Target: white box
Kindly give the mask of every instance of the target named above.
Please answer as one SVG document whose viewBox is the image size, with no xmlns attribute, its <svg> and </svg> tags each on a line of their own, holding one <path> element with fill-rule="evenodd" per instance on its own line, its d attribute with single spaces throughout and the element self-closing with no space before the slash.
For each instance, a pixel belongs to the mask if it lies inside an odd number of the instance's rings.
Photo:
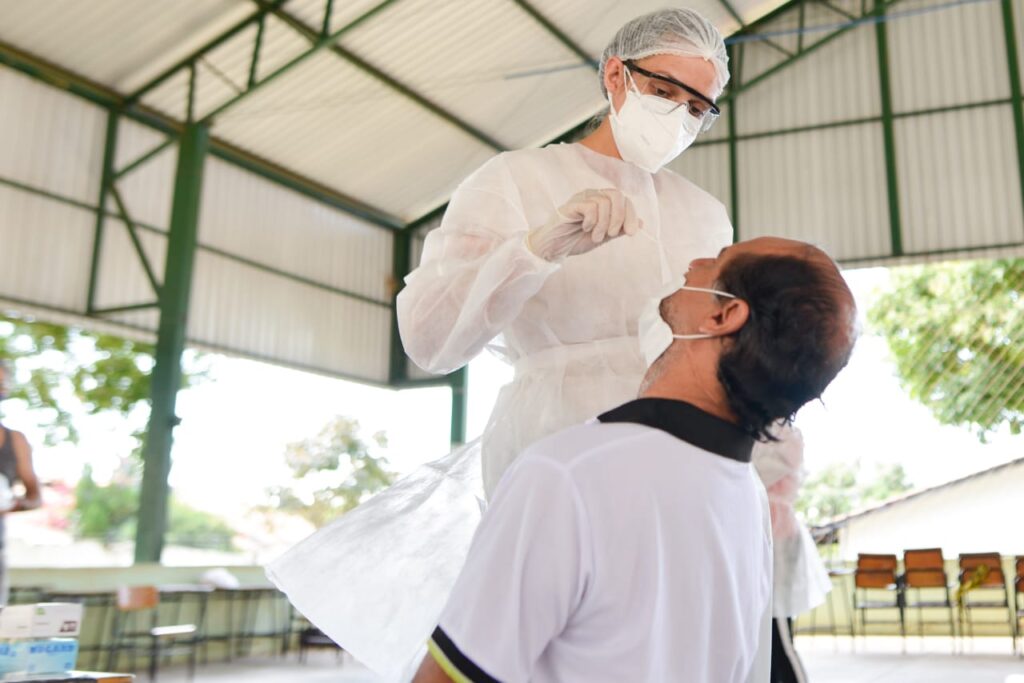
<svg viewBox="0 0 1024 683">
<path fill-rule="evenodd" d="M 76 603 L 40 603 L 36 604 L 16 605 L 5 606 L 0 612 L 0 639 L 31 639 L 69 637 L 77 637 L 80 633 L 83 610 L 83 605 Z"/>
<path fill-rule="evenodd" d="M 5 674 L 5 679 L 11 674 L 57 674 L 73 670 L 77 661 L 78 645 L 76 640 L 68 638 L 20 641 L 0 644 L 0 674 Z"/>
</svg>

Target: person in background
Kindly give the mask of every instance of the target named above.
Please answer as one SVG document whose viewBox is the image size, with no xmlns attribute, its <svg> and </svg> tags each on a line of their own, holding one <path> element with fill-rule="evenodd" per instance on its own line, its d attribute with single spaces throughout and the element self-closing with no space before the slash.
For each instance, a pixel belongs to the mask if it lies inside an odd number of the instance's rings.
<svg viewBox="0 0 1024 683">
<path fill-rule="evenodd" d="M 24 434 L 10 429 L 0 421 L 0 606 L 7 604 L 9 592 L 9 581 L 7 576 L 5 519 L 7 514 L 39 508 L 42 504 L 40 486 L 32 465 L 32 450 Z M 10 384 L 10 367 L 5 360 L 0 359 L 0 402 L 7 398 Z M 20 482 L 24 489 L 23 496 L 14 496 L 13 486 Z"/>
<path fill-rule="evenodd" d="M 792 640 L 792 619 L 822 604 L 831 588 L 831 581 L 805 524 L 798 518 L 794 507 L 804 478 L 803 459 L 804 442 L 800 430 L 787 423 L 778 423 L 771 432 L 776 440 L 756 443 L 753 452 L 753 463 L 767 491 L 771 516 L 774 561 L 771 683 L 807 683 L 808 678 Z"/>
</svg>

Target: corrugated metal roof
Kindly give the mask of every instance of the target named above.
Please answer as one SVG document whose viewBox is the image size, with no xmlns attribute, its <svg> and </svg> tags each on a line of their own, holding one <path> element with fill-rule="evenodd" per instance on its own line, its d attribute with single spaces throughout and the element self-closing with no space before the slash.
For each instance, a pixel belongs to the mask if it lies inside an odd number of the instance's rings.
<svg viewBox="0 0 1024 683">
<path fill-rule="evenodd" d="M 297 64 L 211 119 L 213 136 L 283 168 L 312 190 L 354 200 L 410 223 L 444 202 L 458 182 L 499 148 L 537 145 L 573 127 L 603 107 L 593 69 L 515 0 L 363 0 L 334 3 L 329 30 L 336 31 L 386 3 L 386 7 L 336 39 L 343 55 L 327 47 L 305 58 L 323 25 L 324 0 L 224 1 L 152 3 L 0 0 L 0 40 L 128 96 L 227 30 L 240 27 L 196 61 L 194 116 L 201 119 L 290 62 Z M 830 33 L 864 10 L 861 0 L 803 3 L 805 33 L 801 39 L 798 4 L 758 27 L 773 43 L 755 40 L 736 47 L 743 84 L 786 62 L 787 68 L 740 92 L 711 133 L 672 166 L 732 207 L 736 182 L 739 235 L 779 234 L 819 242 L 844 261 L 890 258 L 893 229 L 900 227 L 904 253 L 936 257 L 935 252 L 1024 243 L 1019 157 L 1010 105 L 984 102 L 1008 98 L 1010 89 L 999 3 L 901 0 L 887 29 L 894 109 L 894 186 L 899 190 L 900 226 L 891 225 L 876 30 L 871 22 L 851 28 L 833 40 Z M 387 380 L 392 234 L 212 157 L 207 163 L 192 323 L 193 343 L 375 381 Z M 107 118 L 104 108 L 0 68 L 0 203 L 0 233 L 18 266 L 0 274 L 0 297 L 72 315 L 85 315 L 89 268 Z M 116 183 L 155 269 L 161 269 L 176 154 L 172 145 Z M 617 27 L 637 14 L 663 6 L 661 0 L 533 0 L 530 4 L 590 56 L 597 57 Z M 110 218 L 104 238 L 96 305 L 138 304 L 153 295 L 123 223 Z M 184 67 L 144 94 L 140 102 L 178 120 L 186 118 L 190 71 Z M 122 167 L 162 144 L 164 134 L 121 117 L 115 166 Z M 691 2 L 728 32 L 740 25 L 718 0 Z M 26 267 L 46 246 L 62 277 L 42 280 Z M 154 328 L 155 314 L 146 310 L 111 317 L 137 334 Z M 776 8 L 779 2 L 733 1 L 746 23 Z M 967 106 L 963 111 L 909 116 L 919 109 Z M 787 53 L 828 40 L 810 56 L 795 59 Z M 738 139 L 728 143 L 730 107 L 735 112 Z M 1024 12 L 1017 12 L 1018 45 L 1024 45 Z M 251 75 L 256 35 L 261 34 L 259 62 Z"/>
<path fill-rule="evenodd" d="M 336 32 L 380 5 L 386 6 L 337 41 L 377 69 L 409 87 L 505 147 L 514 148 L 545 143 L 603 108 L 593 70 L 514 0 L 363 0 L 334 4 L 329 29 Z M 213 119 L 213 134 L 337 191 L 411 221 L 443 202 L 456 184 L 495 150 L 427 109 L 354 68 L 326 49 Z M 225 0 L 206 2 L 127 3 L 122 0 L 21 2 L 4 0 L 0 40 L 129 95 L 218 36 L 260 12 L 260 3 Z M 194 116 L 202 119 L 247 88 L 258 29 L 253 20 L 195 61 Z M 618 26 L 637 15 L 663 6 L 661 1 L 547 0 L 532 5 L 595 59 Z M 323 27 L 324 0 L 279 0 L 263 4 L 265 16 L 255 74 L 259 81 L 310 50 L 310 39 L 288 22 L 299 22 L 316 33 Z M 184 68 L 142 96 L 142 103 L 178 120 L 186 119 L 190 72 Z M 691 4 L 731 32 L 739 25 L 718 0 L 695 0 Z M 781 3 L 734 0 L 731 4 L 750 22 Z"/>
<path fill-rule="evenodd" d="M 205 162 L 198 251 L 187 337 L 191 344 L 377 383 L 388 382 L 393 234 L 214 157 Z M 16 153 L 0 156 L 0 239 L 5 265 L 0 271 L 0 298 L 23 311 L 74 322 L 90 315 L 88 297 L 99 192 L 96 170 L 101 166 L 107 117 L 103 108 L 8 70 L 0 70 L 0 87 L 6 96 L 0 109 L 0 145 Z M 157 282 L 162 282 L 177 148 L 171 146 L 118 180 L 116 187 L 136 228 L 136 236 Z M 157 297 L 115 200 L 109 197 L 98 260 L 94 310 L 154 303 Z M 163 135 L 128 120 L 120 122 L 115 166 L 122 167 L 161 144 Z M 157 310 L 95 314 L 88 324 L 151 340 L 158 324 Z"/>
<path fill-rule="evenodd" d="M 879 74 L 874 32 L 868 27 L 853 30 L 820 48 L 813 58 L 800 61 L 753 86 L 742 94 L 737 105 L 737 127 L 739 135 L 746 135 L 835 122 L 880 115 Z M 752 73 L 759 73 L 785 56 L 761 44 L 744 55 L 744 71 L 749 64 Z"/>
<path fill-rule="evenodd" d="M 101 178 L 91 170 L 100 168 L 102 160 L 102 139 L 107 119 L 102 110 L 8 69 L 0 69 L 0 102 L 13 103 L 17 94 L 17 106 L 0 106 L 0 177 L 15 178 L 40 189 L 68 196 L 79 201 L 95 203 Z"/>
<path fill-rule="evenodd" d="M 0 39 L 18 46 L 122 92 L 129 92 L 213 38 L 253 11 L 251 4 L 234 0 L 205 0 L 201 2 L 126 2 L 122 0 L 47 0 L 32 2 L 17 0 L 0 0 Z"/>
<path fill-rule="evenodd" d="M 81 310 L 88 285 L 89 268 L 95 218 L 92 212 L 8 187 L 0 185 L 0 204 L 3 208 L 0 224 L 0 242 L 3 246 L 3 266 L 0 270 L 0 290 L 4 299 L 15 302 L 41 302 L 51 307 Z"/>
<path fill-rule="evenodd" d="M 749 140 L 739 144 L 738 184 L 740 201 L 738 228 L 741 238 L 746 239 L 764 235 L 787 237 L 816 243 L 840 260 L 876 257 L 891 254 L 885 179 L 885 165 L 881 126 L 876 123 Z"/>
<path fill-rule="evenodd" d="M 975 3 L 949 7 L 943 11 L 929 12 L 891 22 L 887 27 L 892 69 L 894 109 L 897 113 L 1009 98 L 1009 78 L 1001 8 L 998 2 Z M 898 7 L 902 14 L 935 6 L 934 0 L 904 0 Z"/>
<path fill-rule="evenodd" d="M 1017 151 L 1008 141 L 1014 139 L 1012 113 L 1008 104 L 980 109 L 949 112 L 903 119 L 896 122 L 897 162 L 905 249 L 911 253 L 1024 242 L 1024 223 Z"/>
</svg>

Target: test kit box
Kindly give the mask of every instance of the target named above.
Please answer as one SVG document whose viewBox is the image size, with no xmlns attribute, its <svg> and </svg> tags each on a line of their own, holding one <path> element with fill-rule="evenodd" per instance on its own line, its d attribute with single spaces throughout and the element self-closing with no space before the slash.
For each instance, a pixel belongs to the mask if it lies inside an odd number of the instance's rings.
<svg viewBox="0 0 1024 683">
<path fill-rule="evenodd" d="M 0 673 L 6 678 L 8 674 L 55 674 L 74 670 L 77 659 L 79 645 L 75 639 L 67 638 L 55 638 L 51 639 L 14 641 L 0 644 Z"/>
<path fill-rule="evenodd" d="M 0 612 L 0 639 L 36 639 L 77 637 L 80 633 L 83 610 L 83 605 L 75 603 L 39 603 L 37 604 L 15 605 L 6 606 Z"/>
</svg>

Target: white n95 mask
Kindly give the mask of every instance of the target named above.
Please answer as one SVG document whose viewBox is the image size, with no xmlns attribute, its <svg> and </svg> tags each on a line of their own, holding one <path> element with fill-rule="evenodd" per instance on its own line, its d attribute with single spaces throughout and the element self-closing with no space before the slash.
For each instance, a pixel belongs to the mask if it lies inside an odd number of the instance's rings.
<svg viewBox="0 0 1024 683">
<path fill-rule="evenodd" d="M 641 350 L 645 363 L 645 367 L 649 368 L 669 347 L 674 339 L 691 340 L 710 338 L 717 336 L 705 333 L 683 334 L 675 334 L 668 323 L 663 318 L 660 311 L 661 302 L 669 296 L 679 290 L 684 290 L 708 293 L 735 299 L 734 295 L 714 289 L 695 287 L 685 285 L 679 286 L 672 285 L 670 289 L 651 299 L 645 306 L 638 321 L 638 334 Z"/>
<path fill-rule="evenodd" d="M 651 173 L 655 172 L 680 154 L 694 142 L 702 126 L 701 122 L 689 114 L 687 106 L 680 106 L 673 111 L 675 103 L 654 95 L 641 95 L 626 72 L 630 82 L 627 86 L 625 102 L 617 113 L 610 92 L 608 96 L 612 132 L 619 152 L 623 159 Z"/>
</svg>

